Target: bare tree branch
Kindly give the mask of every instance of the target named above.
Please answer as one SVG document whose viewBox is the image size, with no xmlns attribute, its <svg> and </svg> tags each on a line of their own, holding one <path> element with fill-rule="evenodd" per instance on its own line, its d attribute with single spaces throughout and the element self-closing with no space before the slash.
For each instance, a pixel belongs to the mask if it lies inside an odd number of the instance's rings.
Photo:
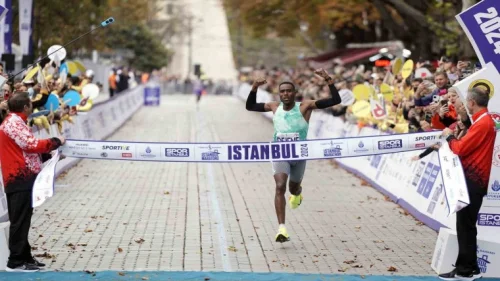
<svg viewBox="0 0 500 281">
<path fill-rule="evenodd" d="M 383 0 L 372 0 L 373 4 L 377 10 L 378 10 L 385 25 L 388 28 L 397 36 L 395 37 L 403 38 L 404 36 L 405 30 L 407 30 L 407 27 L 403 22 L 404 28 L 401 28 L 400 24 L 397 23 L 394 19 L 385 5 L 382 1 Z"/>
<path fill-rule="evenodd" d="M 403 1 L 399 0 L 383 0 L 384 2 L 389 4 L 397 9 L 400 14 L 410 17 L 415 20 L 415 22 L 421 26 L 423 28 L 429 28 L 429 24 L 428 24 L 426 16 L 421 12 Z"/>
</svg>

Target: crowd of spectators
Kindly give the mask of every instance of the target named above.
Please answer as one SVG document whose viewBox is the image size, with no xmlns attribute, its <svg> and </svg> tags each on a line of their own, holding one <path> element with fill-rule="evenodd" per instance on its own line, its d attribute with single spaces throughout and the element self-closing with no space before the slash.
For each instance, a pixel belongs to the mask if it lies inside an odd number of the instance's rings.
<svg viewBox="0 0 500 281">
<path fill-rule="evenodd" d="M 90 111 L 96 101 L 83 94 L 84 87 L 88 84 L 94 84 L 98 90 L 100 95 L 104 93 L 101 81 L 95 81 L 94 71 L 90 69 L 79 69 L 71 73 L 65 65 L 66 61 L 56 62 L 48 58 L 43 60 L 36 66 L 31 67 L 17 77 L 11 78 L 4 71 L 4 67 L 0 63 L 0 74 L 10 80 L 3 85 L 0 95 L 0 123 L 5 119 L 9 111 L 7 100 L 11 97 L 19 93 L 27 92 L 32 100 L 33 108 L 33 113 L 28 119 L 28 125 L 33 128 L 39 130 L 46 130 L 48 134 L 62 134 L 63 130 L 63 125 L 65 122 L 74 123 L 73 117 L 80 112 Z M 138 78 L 132 69 L 121 68 L 113 68 L 112 72 L 108 78 L 108 82 L 110 89 L 110 99 L 114 95 L 133 87 L 137 84 Z M 78 104 L 70 103 L 71 99 L 64 97 L 70 92 L 78 92 Z M 56 124 L 59 132 L 51 132 L 51 124 Z M 102 96 L 95 99 L 103 100 Z M 58 102 L 53 102 L 55 97 Z M 40 67 L 38 71 L 34 68 Z"/>
<path fill-rule="evenodd" d="M 364 65 L 356 65 L 348 67 L 337 65 L 327 71 L 334 77 L 338 90 L 352 90 L 357 85 L 364 84 L 372 89 L 375 94 L 380 94 L 382 83 L 388 84 L 393 92 L 393 99 L 385 103 L 386 118 L 378 121 L 375 117 L 365 118 L 357 118 L 353 115 L 352 106 L 338 105 L 328 109 L 326 111 L 349 122 L 356 122 L 360 127 L 367 126 L 376 128 L 387 133 L 405 133 L 441 130 L 447 127 L 455 131 L 457 137 L 463 136 L 471 123 L 466 110 L 458 95 L 457 90 L 453 85 L 476 70 L 476 66 L 469 62 L 459 61 L 455 63 L 446 58 L 433 62 L 422 61 L 415 64 L 415 69 L 426 69 L 425 71 L 413 72 L 407 79 L 403 79 L 402 74 L 392 75 L 390 66 L 386 67 L 375 67 L 367 70 Z M 279 100 L 278 85 L 284 81 L 292 81 L 296 86 L 298 91 L 296 96 L 298 100 L 312 100 L 324 98 L 330 95 L 328 85 L 321 79 L 314 75 L 313 68 L 304 66 L 291 69 L 276 68 L 268 69 L 261 67 L 249 72 L 240 72 L 240 81 L 250 83 L 258 77 L 265 77 L 268 83 L 260 88 L 272 94 L 275 100 Z"/>
</svg>

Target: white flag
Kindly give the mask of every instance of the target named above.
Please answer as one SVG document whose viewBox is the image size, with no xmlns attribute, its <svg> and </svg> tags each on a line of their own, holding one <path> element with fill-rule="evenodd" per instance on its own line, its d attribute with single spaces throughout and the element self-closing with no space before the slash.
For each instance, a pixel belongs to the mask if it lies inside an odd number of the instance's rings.
<svg viewBox="0 0 500 281">
<path fill-rule="evenodd" d="M 33 208 L 41 206 L 47 198 L 53 197 L 53 192 L 55 173 L 56 166 L 60 158 L 58 149 L 56 150 L 53 155 L 51 159 L 45 163 L 43 169 L 38 175 L 35 181 L 32 194 L 32 206 Z"/>
<path fill-rule="evenodd" d="M 447 142 L 445 140 L 439 150 L 439 158 L 445 194 L 449 209 L 449 215 L 454 213 L 469 205 L 469 197 L 463 169 L 459 157 L 452 152 Z"/>
</svg>

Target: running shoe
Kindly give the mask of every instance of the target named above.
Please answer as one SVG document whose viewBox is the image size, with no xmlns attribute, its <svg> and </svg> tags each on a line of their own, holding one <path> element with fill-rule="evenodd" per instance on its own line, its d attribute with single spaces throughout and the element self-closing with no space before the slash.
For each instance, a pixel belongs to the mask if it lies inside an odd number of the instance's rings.
<svg viewBox="0 0 500 281">
<path fill-rule="evenodd" d="M 289 236 L 285 227 L 280 227 L 279 230 L 278 234 L 276 236 L 276 242 L 283 243 L 289 241 L 291 241 L 290 240 Z"/>
<path fill-rule="evenodd" d="M 300 206 L 303 199 L 303 198 L 302 194 L 298 195 L 290 195 L 289 200 L 290 205 L 291 209 L 295 209 L 299 207 Z"/>
</svg>

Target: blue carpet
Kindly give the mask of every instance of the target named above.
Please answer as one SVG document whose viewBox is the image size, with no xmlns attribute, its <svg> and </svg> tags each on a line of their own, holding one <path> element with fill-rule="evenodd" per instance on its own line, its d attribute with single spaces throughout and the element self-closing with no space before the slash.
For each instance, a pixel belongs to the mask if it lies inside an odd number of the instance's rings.
<svg viewBox="0 0 500 281">
<path fill-rule="evenodd" d="M 399 276 L 395 275 L 391 276 L 367 275 L 368 276 L 359 275 L 301 274 L 279 273 L 257 273 L 235 272 L 190 272 L 150 271 L 140 272 L 136 271 L 132 272 L 124 271 L 100 271 L 95 273 L 77 272 L 48 272 L 26 273 L 14 273 L 0 272 L 0 281 L 7 281 L 72 281 L 90 280 L 101 281 L 128 281 L 132 280 L 167 281 L 183 281 L 187 280 L 192 281 L 275 281 L 279 280 L 296 281 L 361 281 L 392 281 L 396 280 L 411 281 L 423 281 L 440 280 L 434 276 Z M 500 280 L 500 279 L 483 278 L 482 280 Z"/>
</svg>

